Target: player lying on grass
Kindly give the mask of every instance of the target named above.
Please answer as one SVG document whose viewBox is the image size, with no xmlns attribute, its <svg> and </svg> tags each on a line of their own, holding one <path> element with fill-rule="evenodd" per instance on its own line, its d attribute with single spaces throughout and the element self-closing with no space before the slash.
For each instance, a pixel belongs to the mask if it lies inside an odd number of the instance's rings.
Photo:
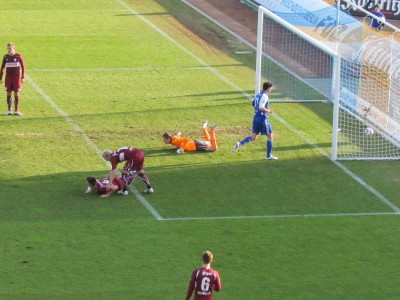
<svg viewBox="0 0 400 300">
<path fill-rule="evenodd" d="M 111 194 L 116 193 L 122 195 L 128 195 L 128 192 L 123 190 L 125 188 L 125 184 L 122 179 L 121 177 L 116 177 L 114 178 L 112 183 L 110 184 L 109 180 L 105 178 L 103 179 L 98 179 L 94 177 L 87 177 L 88 187 L 85 193 L 90 193 L 94 190 L 96 190 L 100 196 L 101 197 L 109 197 Z"/>
<path fill-rule="evenodd" d="M 121 171 L 122 175 L 121 177 L 126 186 L 125 185 L 124 192 L 128 193 L 126 187 L 129 185 L 139 176 L 146 185 L 145 193 L 153 193 L 154 191 L 150 184 L 149 180 L 143 169 L 144 165 L 144 153 L 140 150 L 136 148 L 127 146 L 128 147 L 122 147 L 114 151 L 106 150 L 102 153 L 103 159 L 111 163 L 112 168 L 107 177 L 111 183 L 116 176 L 117 167 L 120 162 L 125 162 L 123 169 Z"/>
<path fill-rule="evenodd" d="M 190 140 L 189 138 L 181 136 L 181 132 L 177 132 L 176 134 L 172 135 L 168 133 L 164 133 L 162 137 L 165 144 L 169 144 L 177 148 L 177 153 L 181 154 L 185 151 L 200 151 L 213 152 L 218 150 L 218 147 L 215 133 L 215 129 L 218 125 L 211 125 L 209 132 L 207 129 L 207 121 L 202 121 L 202 131 L 204 140 Z"/>
</svg>

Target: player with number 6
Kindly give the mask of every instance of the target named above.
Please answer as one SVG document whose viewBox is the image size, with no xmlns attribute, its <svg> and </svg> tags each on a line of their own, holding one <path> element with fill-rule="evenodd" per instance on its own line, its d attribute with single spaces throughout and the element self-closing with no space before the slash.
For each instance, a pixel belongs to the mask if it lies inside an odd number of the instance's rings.
<svg viewBox="0 0 400 300">
<path fill-rule="evenodd" d="M 190 299 L 194 291 L 194 300 L 214 300 L 212 293 L 215 291 L 219 292 L 222 287 L 220 278 L 219 273 L 215 270 L 211 268 L 211 264 L 213 260 L 213 254 L 209 251 L 205 251 L 202 255 L 202 267 L 193 271 L 190 279 L 189 286 L 187 291 L 186 300 L 190 300 Z"/>
</svg>

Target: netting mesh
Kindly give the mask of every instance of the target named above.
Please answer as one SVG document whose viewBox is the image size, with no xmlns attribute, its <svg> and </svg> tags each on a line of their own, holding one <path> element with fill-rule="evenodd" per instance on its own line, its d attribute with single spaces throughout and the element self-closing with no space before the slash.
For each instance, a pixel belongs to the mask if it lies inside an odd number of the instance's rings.
<svg viewBox="0 0 400 300">
<path fill-rule="evenodd" d="M 384 36 L 368 27 L 362 26 L 363 32 L 358 34 L 360 42 L 338 48 L 341 57 L 340 92 L 339 126 L 341 130 L 338 136 L 338 159 L 400 159 L 400 99 L 399 95 L 400 85 L 400 79 L 394 72 L 393 66 L 396 61 L 400 63 L 400 49 L 395 50 L 398 45 L 393 36 Z M 366 128 L 372 128 L 374 133 L 367 136 L 364 132 Z M 348 49 L 352 47 L 352 52 Z"/>
<path fill-rule="evenodd" d="M 261 69 L 263 81 L 267 79 L 273 82 L 284 94 L 281 95 L 279 100 L 310 101 L 314 100 L 321 101 L 330 100 L 333 98 L 332 93 L 332 57 L 316 47 L 306 40 L 301 38 L 289 30 L 273 20 L 265 16 L 264 22 L 263 39 L 263 51 L 265 59 L 262 60 L 262 67 Z"/>
<path fill-rule="evenodd" d="M 399 43 L 396 39 L 397 32 L 387 33 L 378 32 L 360 22 L 359 28 L 349 32 L 343 40 L 338 40 L 337 50 L 341 58 L 339 110 L 339 128 L 342 129 L 338 137 L 338 158 L 345 159 L 400 159 L 400 99 L 399 95 L 400 87 L 400 75 L 395 65 L 400 63 L 400 52 Z M 373 128 L 374 135 L 365 135 L 363 128 Z"/>
<path fill-rule="evenodd" d="M 284 92 L 283 98 L 287 97 L 295 101 L 312 100 L 333 100 L 337 94 L 339 100 L 338 129 L 336 149 L 338 159 L 400 159 L 400 32 L 395 30 L 376 31 L 367 25 L 370 18 L 357 19 L 342 12 L 338 13 L 335 7 L 330 6 L 319 12 L 318 18 L 297 13 L 284 16 L 296 29 L 306 34 L 310 39 L 305 39 L 295 33 L 291 27 L 276 21 L 270 16 L 264 14 L 263 27 L 263 48 L 262 74 L 263 78 L 270 80 Z M 335 72 L 332 56 L 313 44 L 312 40 L 336 52 L 340 58 L 340 72 Z M 340 84 L 334 87 L 336 75 Z M 365 128 L 372 128 L 369 132 L 365 134 Z M 315 20 L 316 24 L 311 24 Z"/>
</svg>

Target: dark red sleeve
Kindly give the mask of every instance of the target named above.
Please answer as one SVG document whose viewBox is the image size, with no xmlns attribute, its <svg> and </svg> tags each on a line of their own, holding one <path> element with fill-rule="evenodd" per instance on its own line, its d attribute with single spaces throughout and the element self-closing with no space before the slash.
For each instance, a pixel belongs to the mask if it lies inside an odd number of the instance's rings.
<svg viewBox="0 0 400 300">
<path fill-rule="evenodd" d="M 119 161 L 118 157 L 116 154 L 114 157 L 114 154 L 111 158 L 110 162 L 112 167 L 112 170 L 115 170 L 117 168 Z"/>
<path fill-rule="evenodd" d="M 218 292 L 219 291 L 223 288 L 222 287 L 219 274 L 216 270 L 215 272 L 216 276 L 216 280 L 214 284 L 213 289 Z"/>
<path fill-rule="evenodd" d="M 195 285 L 195 271 L 193 271 L 192 274 L 189 284 L 187 291 L 186 300 L 189 300 L 191 298 Z"/>
<path fill-rule="evenodd" d="M 20 55 L 20 59 L 21 73 L 22 71 L 21 75 L 21 79 L 24 79 L 25 75 L 25 65 L 24 60 L 22 56 L 23 55 Z"/>
<path fill-rule="evenodd" d="M 0 70 L 0 80 L 2 80 L 3 75 L 5 67 L 5 57 L 3 57 L 2 64 Z"/>
</svg>

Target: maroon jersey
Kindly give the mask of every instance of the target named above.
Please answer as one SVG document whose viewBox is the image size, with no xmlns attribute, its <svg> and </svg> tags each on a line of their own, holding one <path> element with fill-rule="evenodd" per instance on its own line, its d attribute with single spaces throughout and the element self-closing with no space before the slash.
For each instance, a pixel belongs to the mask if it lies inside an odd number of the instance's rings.
<svg viewBox="0 0 400 300">
<path fill-rule="evenodd" d="M 186 300 L 189 300 L 194 290 L 194 300 L 213 300 L 212 291 L 220 291 L 222 286 L 218 272 L 210 268 L 208 269 L 203 267 L 193 271 L 192 273 L 187 292 Z"/>
<path fill-rule="evenodd" d="M 108 191 L 106 187 L 109 182 L 109 180 L 107 179 L 96 179 L 96 187 L 99 194 L 106 194 Z M 118 187 L 118 191 L 123 189 L 124 185 L 124 184 L 121 178 L 119 177 L 115 177 L 113 180 L 113 184 L 117 186 Z"/>
<path fill-rule="evenodd" d="M 143 170 L 144 154 L 141 150 L 131 147 L 122 147 L 113 152 L 111 156 L 111 160 L 110 161 L 112 166 L 112 170 L 116 170 L 118 163 L 125 161 L 124 169 L 128 171 L 134 170 L 139 171 Z"/>
<path fill-rule="evenodd" d="M 7 78 L 11 77 L 24 79 L 25 73 L 25 66 L 23 58 L 21 54 L 16 53 L 12 56 L 8 54 L 4 55 L 2 63 L 0 70 L 0 80 L 2 80 L 4 69 L 6 69 L 6 78 Z"/>
</svg>

